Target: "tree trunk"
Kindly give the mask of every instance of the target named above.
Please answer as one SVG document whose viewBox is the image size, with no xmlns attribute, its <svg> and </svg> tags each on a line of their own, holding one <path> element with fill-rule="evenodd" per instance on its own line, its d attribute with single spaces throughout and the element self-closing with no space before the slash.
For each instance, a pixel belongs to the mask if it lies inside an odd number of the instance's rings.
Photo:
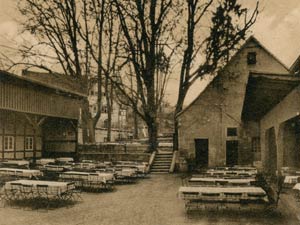
<svg viewBox="0 0 300 225">
<path fill-rule="evenodd" d="M 81 126 L 83 134 L 83 143 L 94 143 L 95 141 L 95 132 L 96 124 L 89 111 L 89 103 L 87 99 L 85 99 L 83 103 L 83 107 L 81 111 Z"/>
<path fill-rule="evenodd" d="M 136 112 L 135 111 L 133 117 L 134 115 L 134 132 L 133 137 L 134 139 L 138 139 L 139 132 L 138 129 L 138 116 Z"/>
<path fill-rule="evenodd" d="M 94 143 L 96 142 L 95 138 L 96 134 L 95 135 L 96 125 L 98 123 L 94 123 L 93 119 L 91 117 L 88 123 L 88 130 L 89 138 L 88 136 L 89 143 Z"/>
<path fill-rule="evenodd" d="M 182 111 L 185 97 L 187 93 L 187 89 L 179 89 L 179 93 L 177 102 L 174 114 L 174 127 L 173 144 L 173 150 L 179 150 L 179 146 L 178 135 L 179 137 L 178 130 L 179 128 L 178 117 L 177 117 L 180 112 Z"/>
<path fill-rule="evenodd" d="M 178 127 L 179 129 L 178 124 L 178 120 L 177 120 L 175 115 L 174 122 L 174 127 L 173 142 L 173 149 L 174 151 L 178 150 L 179 146 L 179 142 L 178 137 L 179 139 L 178 131 Z"/>
<path fill-rule="evenodd" d="M 111 108 L 110 104 L 107 105 L 107 111 L 108 109 L 107 114 L 108 112 L 107 125 L 107 142 L 110 142 L 111 140 L 111 129 L 112 125 L 111 127 L 112 117 L 112 106 Z"/>
<path fill-rule="evenodd" d="M 148 122 L 147 120 L 148 132 L 149 144 L 148 151 L 151 153 L 155 151 L 157 151 L 157 145 L 158 147 L 157 139 L 157 135 L 158 127 L 156 122 L 153 122 L 153 120 L 149 120 Z"/>
</svg>

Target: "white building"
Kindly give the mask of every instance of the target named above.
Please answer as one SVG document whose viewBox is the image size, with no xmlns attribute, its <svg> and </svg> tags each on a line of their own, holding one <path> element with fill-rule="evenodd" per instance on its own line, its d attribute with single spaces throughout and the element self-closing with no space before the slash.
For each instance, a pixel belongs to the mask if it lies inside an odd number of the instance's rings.
<svg viewBox="0 0 300 225">
<path fill-rule="evenodd" d="M 117 101 L 113 101 L 112 109 L 111 122 L 111 142 L 115 142 L 126 139 L 130 138 L 132 136 L 132 132 L 128 131 L 127 126 L 127 110 L 123 107 Z M 96 127 L 95 136 L 96 142 L 107 142 L 108 114 L 108 110 L 106 98 L 107 93 L 103 92 L 101 101 L 102 101 L 101 111 L 101 115 Z M 89 101 L 90 111 L 93 117 L 95 116 L 97 111 L 97 96 L 98 94 L 97 85 L 94 86 L 90 91 L 88 99 Z"/>
</svg>

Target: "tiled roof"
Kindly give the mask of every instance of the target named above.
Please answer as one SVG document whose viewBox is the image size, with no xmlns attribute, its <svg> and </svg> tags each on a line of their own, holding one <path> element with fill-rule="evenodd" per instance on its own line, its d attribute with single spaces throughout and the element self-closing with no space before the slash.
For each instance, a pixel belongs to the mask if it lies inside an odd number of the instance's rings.
<svg viewBox="0 0 300 225">
<path fill-rule="evenodd" d="M 29 79 L 34 82 L 56 89 L 67 92 L 72 93 L 79 95 L 84 96 L 86 95 L 86 91 L 83 84 L 82 84 L 77 80 L 66 75 L 61 74 L 57 73 L 47 73 L 24 70 L 22 72 L 22 77 Z"/>
</svg>

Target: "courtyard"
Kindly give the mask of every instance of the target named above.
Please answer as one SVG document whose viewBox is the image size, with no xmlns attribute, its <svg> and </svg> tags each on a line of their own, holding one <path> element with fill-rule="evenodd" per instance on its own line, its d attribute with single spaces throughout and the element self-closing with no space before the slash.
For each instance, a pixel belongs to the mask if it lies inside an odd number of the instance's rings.
<svg viewBox="0 0 300 225">
<path fill-rule="evenodd" d="M 184 208 L 184 202 L 177 197 L 177 193 L 178 189 L 181 185 L 181 179 L 179 174 L 161 174 L 156 175 L 151 175 L 150 178 L 140 179 L 136 184 L 118 185 L 115 191 L 104 193 L 82 193 L 83 201 L 78 203 L 71 207 L 65 207 L 57 209 L 47 210 L 26 210 L 19 208 L 13 208 L 9 206 L 0 209 L 0 225 L 21 225 L 25 224 L 32 225 L 56 225 L 60 224 L 69 225 L 139 225 L 169 225 L 192 224 L 206 225 L 217 224 L 235 225 L 240 224 L 263 225 L 279 225 L 286 224 L 290 225 L 299 224 L 297 216 L 298 207 L 291 195 L 283 194 L 277 212 L 269 214 L 246 212 L 241 213 L 237 212 L 194 212 L 187 215 Z"/>
</svg>

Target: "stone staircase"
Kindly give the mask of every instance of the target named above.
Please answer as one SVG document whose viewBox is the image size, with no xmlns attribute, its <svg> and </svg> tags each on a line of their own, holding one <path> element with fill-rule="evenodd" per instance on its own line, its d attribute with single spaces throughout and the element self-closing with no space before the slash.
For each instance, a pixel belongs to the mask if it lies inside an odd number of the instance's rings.
<svg viewBox="0 0 300 225">
<path fill-rule="evenodd" d="M 169 173 L 169 172 L 171 165 L 173 156 L 173 152 L 158 152 L 155 157 L 155 158 L 151 167 L 151 173 Z"/>
</svg>

